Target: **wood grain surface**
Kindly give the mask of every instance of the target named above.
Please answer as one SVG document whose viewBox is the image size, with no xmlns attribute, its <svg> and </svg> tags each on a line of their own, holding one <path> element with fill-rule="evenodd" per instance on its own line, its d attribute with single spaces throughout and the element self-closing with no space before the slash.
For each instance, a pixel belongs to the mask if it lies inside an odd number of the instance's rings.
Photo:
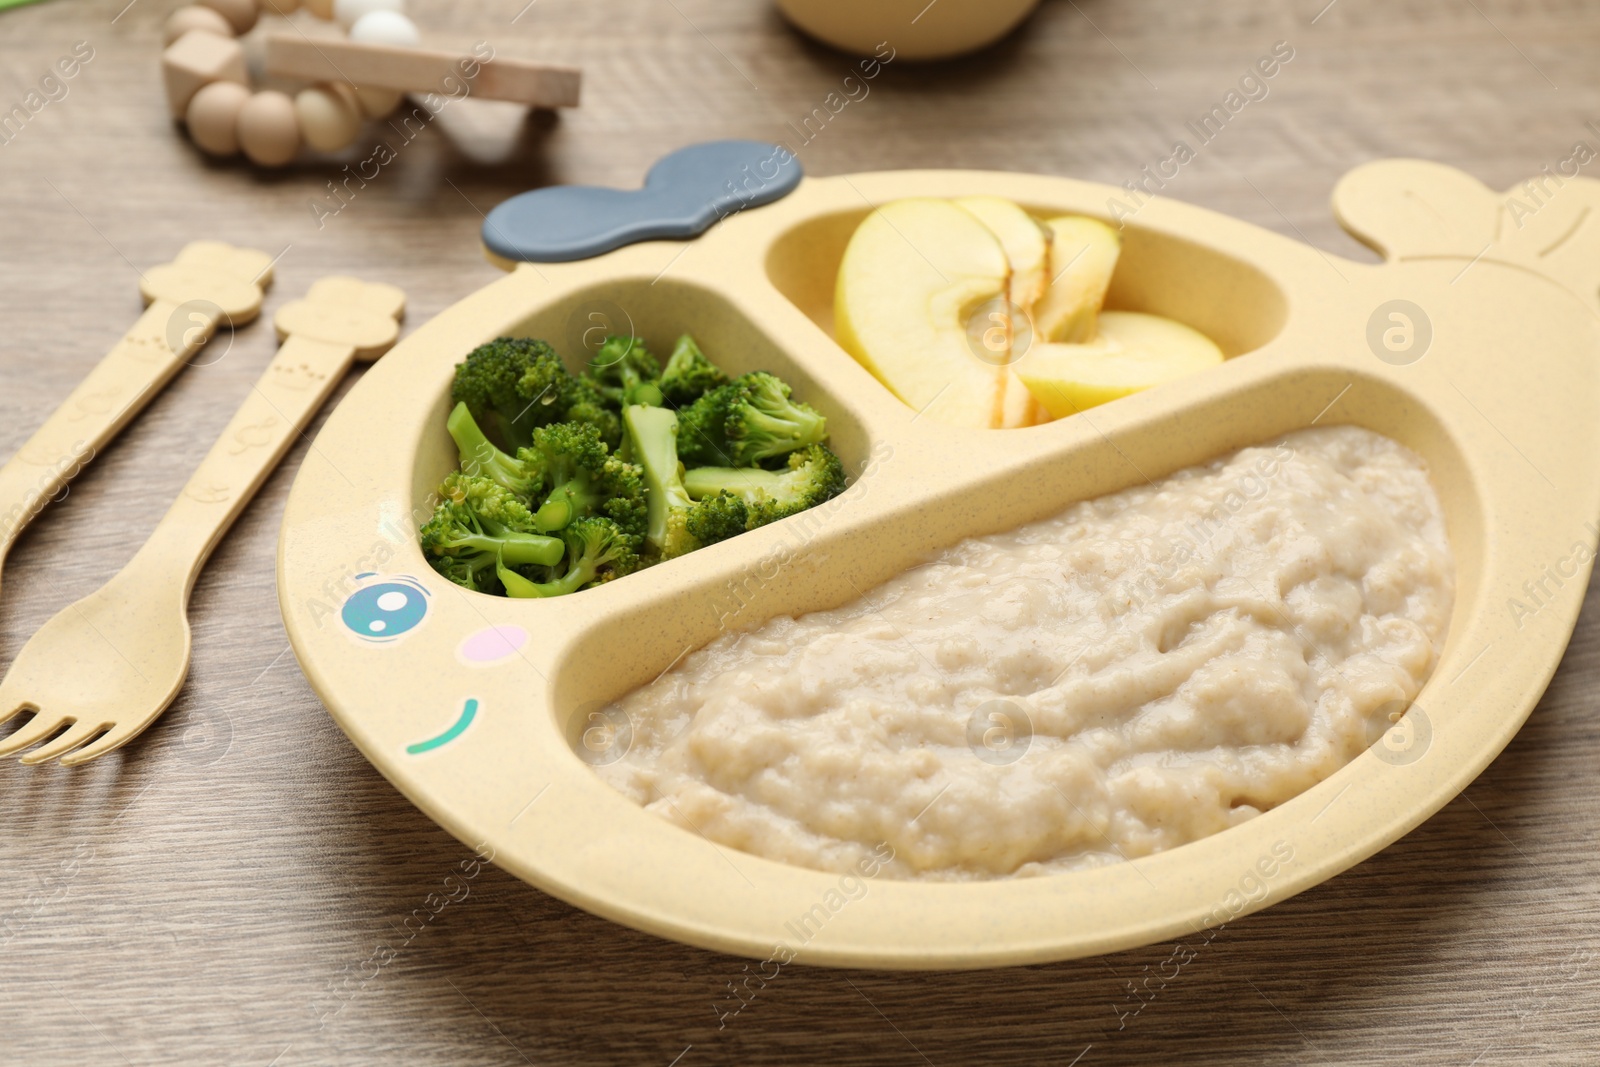
<svg viewBox="0 0 1600 1067">
<path fill-rule="evenodd" d="M 125 752 L 79 771 L 0 764 L 0 1063 L 13 1064 L 953 1064 L 1580 1064 L 1600 1059 L 1600 856 L 1598 852 L 1600 627 L 1591 603 L 1546 697 L 1511 747 L 1463 795 L 1398 844 L 1329 883 L 1228 927 L 1177 965 L 1172 944 L 1097 959 L 984 973 L 904 974 L 789 968 L 720 1029 L 717 1014 L 745 963 L 633 932 L 573 909 L 488 866 L 421 928 L 406 922 L 471 854 L 404 801 L 345 741 L 296 668 L 275 605 L 273 558 L 283 501 L 307 446 L 302 441 L 210 562 L 192 601 L 197 654 L 188 687 L 162 721 Z M 442 44 L 486 40 L 503 53 L 584 68 L 583 107 L 555 116 L 455 107 L 410 141 L 373 126 L 350 152 L 272 172 L 202 159 L 166 116 L 157 64 L 160 24 L 176 0 L 59 0 L 0 13 L 0 114 L 21 102 L 80 40 L 94 56 L 0 147 L 0 456 L 8 456 L 138 316 L 137 268 L 166 261 L 189 239 L 211 237 L 280 255 L 268 313 L 334 271 L 401 286 L 416 324 L 498 276 L 478 250 L 480 214 L 511 194 L 551 181 L 635 185 L 653 159 L 690 141 L 731 136 L 785 139 L 848 73 L 848 58 L 800 39 L 757 0 L 418 0 L 415 20 Z M 1365 254 L 1332 223 L 1327 197 L 1342 172 L 1373 157 L 1418 156 L 1448 162 L 1503 188 L 1600 141 L 1600 9 L 1581 0 L 1048 0 L 1022 30 L 981 56 L 932 67 L 895 63 L 799 150 L 811 174 L 922 166 L 1009 168 L 1124 183 L 1186 140 L 1199 151 L 1165 192 L 1347 255 Z M 18 542 L 0 590 L 0 665 L 56 610 L 101 585 L 142 542 L 275 350 L 261 322 L 217 340 Z M 1281 40 L 1295 56 L 1210 143 L 1197 147 L 1186 129 Z M 383 138 L 396 156 L 339 208 L 329 192 Z"/>
</svg>

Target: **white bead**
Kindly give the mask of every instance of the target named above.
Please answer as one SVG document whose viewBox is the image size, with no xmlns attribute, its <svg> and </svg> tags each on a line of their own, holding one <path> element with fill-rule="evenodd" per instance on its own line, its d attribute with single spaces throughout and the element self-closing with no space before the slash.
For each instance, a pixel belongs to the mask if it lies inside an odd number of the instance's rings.
<svg viewBox="0 0 1600 1067">
<path fill-rule="evenodd" d="M 364 15 L 373 11 L 389 11 L 404 14 L 406 6 L 405 0 L 333 0 L 334 18 L 343 26 L 348 29 Z"/>
<path fill-rule="evenodd" d="M 361 43 L 406 47 L 420 44 L 420 34 L 414 23 L 407 17 L 399 12 L 379 10 L 369 12 L 358 19 L 349 30 L 349 39 Z"/>
</svg>

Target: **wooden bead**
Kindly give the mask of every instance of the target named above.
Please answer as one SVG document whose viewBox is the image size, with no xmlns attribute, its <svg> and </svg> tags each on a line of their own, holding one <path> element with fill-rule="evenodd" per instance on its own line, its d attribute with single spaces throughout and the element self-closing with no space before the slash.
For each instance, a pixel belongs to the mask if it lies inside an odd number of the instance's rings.
<svg viewBox="0 0 1600 1067">
<path fill-rule="evenodd" d="M 239 149 L 237 126 L 240 111 L 252 94 L 246 86 L 232 82 L 214 82 L 203 87 L 195 93 L 188 106 L 185 118 L 190 137 L 199 148 L 213 156 L 226 157 L 234 155 Z"/>
<path fill-rule="evenodd" d="M 248 77 L 242 47 L 236 39 L 197 29 L 188 31 L 166 48 L 162 56 L 163 79 L 172 116 L 182 119 L 193 96 L 203 85 L 218 81 L 229 81 L 247 85 Z"/>
<path fill-rule="evenodd" d="M 294 102 L 283 92 L 267 90 L 255 94 L 243 105 L 238 114 L 237 129 L 239 145 L 250 160 L 261 166 L 281 166 L 293 159 L 300 145 L 300 132 Z"/>
<path fill-rule="evenodd" d="M 198 0 L 199 3 L 218 12 L 229 22 L 236 34 L 246 33 L 256 24 L 259 14 L 256 0 Z"/>
<path fill-rule="evenodd" d="M 302 0 L 304 8 L 315 17 L 324 20 L 332 20 L 334 16 L 334 0 Z"/>
<path fill-rule="evenodd" d="M 308 145 L 319 151 L 334 152 L 347 147 L 360 133 L 362 118 L 353 90 L 341 85 L 322 84 L 301 91 L 294 97 L 294 106 L 301 134 Z"/>
<path fill-rule="evenodd" d="M 234 31 L 229 21 L 212 8 L 194 5 L 177 9 L 168 17 L 163 28 L 163 47 L 169 45 L 190 30 L 203 30 L 225 37 L 234 36 Z"/>
<path fill-rule="evenodd" d="M 388 117 L 398 108 L 404 94 L 395 90 L 366 88 L 357 88 L 355 91 L 362 114 L 368 119 L 380 119 Z"/>
<path fill-rule="evenodd" d="M 301 0 L 260 0 L 263 10 L 273 12 L 281 16 L 288 16 L 301 6 Z"/>
</svg>

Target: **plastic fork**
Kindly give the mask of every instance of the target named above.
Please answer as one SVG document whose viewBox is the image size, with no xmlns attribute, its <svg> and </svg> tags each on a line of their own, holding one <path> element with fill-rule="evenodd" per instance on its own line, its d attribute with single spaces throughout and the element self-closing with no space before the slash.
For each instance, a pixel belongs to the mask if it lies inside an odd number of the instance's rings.
<svg viewBox="0 0 1600 1067">
<path fill-rule="evenodd" d="M 147 307 L 136 323 L 0 471 L 0 566 L 20 530 L 181 369 L 189 357 L 209 340 L 219 324 L 242 325 L 255 319 L 272 274 L 272 259 L 264 253 L 208 240 L 186 244 L 174 261 L 143 272 L 139 289 Z"/>
<path fill-rule="evenodd" d="M 173 701 L 187 678 L 193 643 L 186 610 L 194 581 L 222 536 L 355 361 L 375 359 L 393 346 L 404 306 L 404 293 L 390 286 L 332 276 L 314 284 L 305 299 L 287 304 L 273 319 L 282 344 L 271 364 L 150 538 L 129 563 L 101 589 L 61 611 L 28 641 L 0 685 L 0 723 L 28 710 L 33 717 L 0 742 L 0 757 L 23 751 L 22 763 L 37 764 L 59 757 L 63 765 L 79 765 L 120 747 L 148 727 Z"/>
</svg>

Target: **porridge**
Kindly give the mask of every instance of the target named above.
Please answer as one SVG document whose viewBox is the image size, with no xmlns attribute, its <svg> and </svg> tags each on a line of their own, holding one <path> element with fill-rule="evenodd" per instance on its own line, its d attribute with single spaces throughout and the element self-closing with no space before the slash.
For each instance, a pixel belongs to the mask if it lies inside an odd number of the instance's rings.
<svg viewBox="0 0 1600 1067">
<path fill-rule="evenodd" d="M 625 758 L 596 770 L 626 797 L 723 845 L 795 865 L 840 872 L 887 852 L 884 876 L 907 879 L 981 879 L 1042 874 L 1150 855 L 1232 827 L 1300 793 L 1359 755 L 1421 689 L 1442 647 L 1453 601 L 1453 567 L 1441 509 L 1420 458 L 1392 440 L 1359 428 L 1309 429 L 1064 511 L 1006 534 L 970 539 L 842 607 L 722 636 L 616 704 L 632 723 L 633 743 Z"/>
</svg>

